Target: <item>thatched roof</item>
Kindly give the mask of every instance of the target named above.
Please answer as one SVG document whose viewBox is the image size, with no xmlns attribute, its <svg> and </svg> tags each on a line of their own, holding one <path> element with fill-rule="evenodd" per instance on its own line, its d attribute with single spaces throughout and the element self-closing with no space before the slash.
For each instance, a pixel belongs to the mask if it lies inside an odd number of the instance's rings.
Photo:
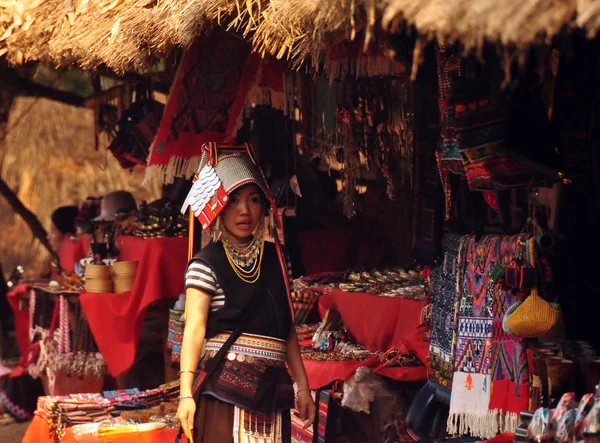
<svg viewBox="0 0 600 443">
<path fill-rule="evenodd" d="M 10 61 L 18 63 L 24 60 L 41 60 L 60 65 L 75 63 L 86 69 L 104 65 L 118 72 L 148 68 L 156 57 L 164 55 L 175 45 L 187 46 L 197 37 L 217 23 L 239 32 L 252 41 L 256 50 L 263 53 L 300 62 L 308 55 L 319 56 L 323 49 L 344 39 L 351 39 L 361 30 L 369 41 L 380 23 L 388 30 L 397 31 L 400 23 L 414 25 L 420 35 L 445 41 L 459 39 L 469 47 L 475 47 L 488 40 L 514 44 L 517 50 L 539 41 L 547 40 L 564 28 L 582 27 L 592 36 L 600 27 L 600 4 L 594 0 L 283 0 L 0 0 L 0 55 L 5 54 Z"/>
<path fill-rule="evenodd" d="M 6 140 L 0 146 L 0 176 L 17 194 L 20 200 L 35 214 L 45 227 L 49 229 L 51 212 L 56 208 L 63 205 L 77 204 L 89 196 L 99 196 L 114 190 L 123 189 L 132 192 L 138 201 L 145 199 L 151 200 L 159 196 L 159 191 L 156 187 L 149 189 L 142 187 L 144 168 L 130 172 L 122 169 L 115 158 L 103 147 L 96 150 L 94 136 L 93 111 L 74 107 L 50 100 L 21 97 L 16 99 L 10 113 Z M 33 236 L 25 224 L 0 197 L 0 246 L 3 268 L 8 272 L 15 264 L 23 264 L 29 269 L 38 269 L 49 256 L 41 244 Z"/>
<path fill-rule="evenodd" d="M 419 0 L 389 0 L 383 14 L 382 21 L 384 28 L 394 31 L 398 24 L 405 22 L 416 27 L 421 34 L 433 37 L 442 42 L 452 42 L 459 39 L 468 48 L 478 48 L 483 41 L 498 42 L 504 45 L 511 45 L 517 49 L 525 49 L 536 43 L 546 43 L 564 29 L 568 31 L 578 27 L 585 28 L 590 36 L 595 35 L 600 25 L 600 2 L 592 0 Z"/>
</svg>

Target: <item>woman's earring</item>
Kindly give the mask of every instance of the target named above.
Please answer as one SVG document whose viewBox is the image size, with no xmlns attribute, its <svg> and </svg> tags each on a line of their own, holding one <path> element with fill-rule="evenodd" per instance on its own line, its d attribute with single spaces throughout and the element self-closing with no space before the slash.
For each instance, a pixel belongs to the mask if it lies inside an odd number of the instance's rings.
<svg viewBox="0 0 600 443">
<path fill-rule="evenodd" d="M 222 233 L 221 222 L 221 217 L 217 217 L 212 227 L 211 232 L 212 241 L 216 243 L 220 238 Z"/>
</svg>

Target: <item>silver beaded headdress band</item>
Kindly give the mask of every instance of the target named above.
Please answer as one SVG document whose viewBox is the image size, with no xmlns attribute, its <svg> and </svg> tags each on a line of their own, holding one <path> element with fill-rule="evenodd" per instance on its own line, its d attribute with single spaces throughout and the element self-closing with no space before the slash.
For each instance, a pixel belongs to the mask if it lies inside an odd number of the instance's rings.
<svg viewBox="0 0 600 443">
<path fill-rule="evenodd" d="M 228 202 L 230 194 L 242 186 L 252 183 L 257 185 L 263 192 L 272 205 L 272 197 L 261 170 L 255 160 L 253 149 L 250 144 L 240 145 L 222 145 L 215 143 L 208 143 L 202 146 L 203 152 L 198 170 L 194 177 L 194 182 L 182 206 L 182 214 L 184 214 L 189 206 L 196 217 L 200 220 L 203 230 L 208 229 Z"/>
</svg>

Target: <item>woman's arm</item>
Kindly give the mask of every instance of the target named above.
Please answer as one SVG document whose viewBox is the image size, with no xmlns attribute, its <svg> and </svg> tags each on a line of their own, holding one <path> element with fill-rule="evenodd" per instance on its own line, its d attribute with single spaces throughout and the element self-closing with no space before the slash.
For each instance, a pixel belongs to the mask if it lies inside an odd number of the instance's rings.
<svg viewBox="0 0 600 443">
<path fill-rule="evenodd" d="M 193 423 L 195 412 L 195 405 L 193 399 L 187 398 L 192 396 L 193 383 L 196 375 L 193 373 L 197 368 L 205 338 L 207 321 L 211 302 L 211 297 L 204 292 L 193 288 L 186 289 L 186 301 L 185 305 L 186 313 L 186 319 L 182 343 L 180 363 L 181 374 L 180 377 L 180 396 L 183 397 L 180 401 L 177 416 L 187 436 L 193 428 Z"/>
<path fill-rule="evenodd" d="M 298 386 L 297 397 L 298 395 L 298 408 L 301 418 L 306 421 L 304 427 L 306 428 L 312 425 L 315 419 L 316 407 L 312 397 L 305 368 L 301 357 L 300 348 L 295 328 L 293 325 L 287 340 L 287 364 Z"/>
<path fill-rule="evenodd" d="M 287 340 L 287 363 L 289 368 L 292 373 L 294 379 L 298 386 L 298 389 L 308 389 L 309 387 L 308 380 L 304 365 L 302 361 L 299 344 L 296 332 L 295 327 L 292 327 Z"/>
</svg>

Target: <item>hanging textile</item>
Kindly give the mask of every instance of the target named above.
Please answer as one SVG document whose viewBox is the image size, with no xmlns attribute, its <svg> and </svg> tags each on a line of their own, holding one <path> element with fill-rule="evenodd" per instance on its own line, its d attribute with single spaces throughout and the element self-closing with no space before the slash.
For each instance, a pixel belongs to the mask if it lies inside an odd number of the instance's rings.
<svg viewBox="0 0 600 443">
<path fill-rule="evenodd" d="M 216 28 L 207 36 L 200 39 L 186 51 L 177 72 L 157 135 L 151 147 L 145 182 L 171 183 L 177 177 L 191 177 L 196 170 L 200 160 L 202 145 L 207 142 L 220 142 L 235 136 L 241 124 L 241 117 L 248 93 L 255 83 L 260 61 L 257 55 L 249 55 L 250 47 L 246 42 L 220 28 Z"/>
<path fill-rule="evenodd" d="M 499 432 L 505 432 L 514 433 L 519 424 L 519 413 L 528 409 L 529 393 L 527 357 L 525 345 L 523 339 L 505 332 L 503 328 L 503 322 L 507 309 L 516 303 L 518 294 L 514 289 L 497 285 L 494 290 L 493 303 L 493 316 L 491 373 L 493 388 L 491 393 L 489 409 L 498 420 Z M 533 258 L 534 250 L 534 239 L 530 238 L 526 240 L 522 237 L 526 244 L 520 248 L 526 258 L 525 262 L 535 267 L 535 262 Z"/>
<path fill-rule="evenodd" d="M 476 191 L 495 191 L 539 185 L 545 185 L 562 177 L 560 156 L 556 154 L 556 144 L 551 132 L 546 109 L 543 105 L 541 93 L 534 87 L 537 83 L 537 74 L 531 73 L 515 90 L 501 89 L 502 76 L 498 58 L 491 57 L 484 65 L 472 57 L 463 58 L 458 47 L 438 47 L 437 60 L 439 95 L 439 103 L 442 131 L 437 156 L 439 169 L 446 198 L 446 218 L 448 218 L 451 205 L 449 173 L 465 176 L 470 189 Z"/>
<path fill-rule="evenodd" d="M 460 258 L 457 277 L 459 295 L 456 330 L 456 342 L 454 354 L 454 369 L 449 416 L 447 426 L 448 433 L 452 435 L 470 434 L 476 437 L 491 438 L 504 429 L 508 405 L 512 402 L 500 400 L 495 392 L 493 404 L 491 400 L 491 392 L 496 389 L 491 382 L 509 380 L 514 377 L 507 368 L 521 367 L 525 363 L 524 354 L 510 355 L 510 361 L 503 366 L 498 360 L 510 353 L 513 341 L 498 332 L 498 320 L 501 312 L 506 309 L 503 305 L 505 295 L 490 277 L 497 264 L 506 264 L 524 252 L 524 242 L 528 236 L 509 236 L 487 235 L 477 242 L 473 236 L 468 239 Z M 513 392 L 514 404 L 518 404 L 520 392 Z M 519 380 L 523 373 L 519 370 Z"/>
<path fill-rule="evenodd" d="M 453 233 L 446 233 L 442 241 L 443 255 L 443 263 L 431 269 L 431 282 L 430 287 L 432 311 L 431 320 L 431 335 L 429 359 L 429 384 L 435 391 L 436 397 L 441 401 L 449 403 L 452 383 L 453 365 L 453 344 L 457 310 L 458 306 L 457 275 L 457 270 L 459 255 L 469 237 L 463 237 Z"/>
</svg>

